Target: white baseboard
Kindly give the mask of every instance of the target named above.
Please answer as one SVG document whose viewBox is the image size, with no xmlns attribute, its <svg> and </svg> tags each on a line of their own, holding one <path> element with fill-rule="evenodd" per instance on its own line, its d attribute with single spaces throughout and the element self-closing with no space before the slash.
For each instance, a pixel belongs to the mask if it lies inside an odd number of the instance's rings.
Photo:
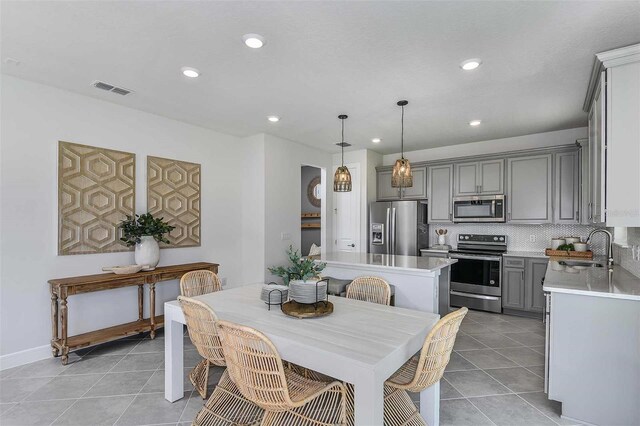
<svg viewBox="0 0 640 426">
<path fill-rule="evenodd" d="M 51 345 L 44 345 L 42 346 L 33 348 L 13 353 L 0 356 L 0 371 L 34 362 L 52 357 L 52 352 Z"/>
</svg>

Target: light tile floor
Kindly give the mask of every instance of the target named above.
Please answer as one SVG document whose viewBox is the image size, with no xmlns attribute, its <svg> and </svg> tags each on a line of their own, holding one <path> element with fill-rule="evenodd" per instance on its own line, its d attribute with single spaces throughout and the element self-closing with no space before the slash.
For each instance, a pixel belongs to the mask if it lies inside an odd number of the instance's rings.
<svg viewBox="0 0 640 426">
<path fill-rule="evenodd" d="M 186 377 L 199 358 L 187 336 L 185 339 L 185 398 L 172 404 L 164 400 L 164 341 L 161 333 L 154 341 L 147 337 L 133 338 L 102 345 L 72 354 L 69 365 L 62 366 L 59 359 L 49 359 L 0 372 L 0 424 L 4 426 L 45 425 L 189 425 L 204 402 Z M 470 311 L 463 323 L 450 361 L 441 384 L 441 425 L 572 425 L 559 416 L 560 404 L 547 399 L 543 392 L 544 356 L 544 329 L 540 321 L 474 311 Z M 223 370 L 216 368 L 210 377 L 210 386 L 214 386 Z"/>
</svg>

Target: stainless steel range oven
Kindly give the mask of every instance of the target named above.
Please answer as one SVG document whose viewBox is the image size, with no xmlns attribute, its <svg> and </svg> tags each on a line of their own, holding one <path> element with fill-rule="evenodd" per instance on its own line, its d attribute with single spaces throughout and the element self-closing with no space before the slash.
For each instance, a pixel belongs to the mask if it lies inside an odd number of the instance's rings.
<svg viewBox="0 0 640 426">
<path fill-rule="evenodd" d="M 506 235 L 489 235 L 459 234 L 457 241 L 457 250 L 449 251 L 450 257 L 459 260 L 451 267 L 450 292 L 450 305 L 458 307 L 465 306 L 474 309 L 502 313 L 501 296 L 502 266 L 502 254 L 507 250 Z"/>
</svg>

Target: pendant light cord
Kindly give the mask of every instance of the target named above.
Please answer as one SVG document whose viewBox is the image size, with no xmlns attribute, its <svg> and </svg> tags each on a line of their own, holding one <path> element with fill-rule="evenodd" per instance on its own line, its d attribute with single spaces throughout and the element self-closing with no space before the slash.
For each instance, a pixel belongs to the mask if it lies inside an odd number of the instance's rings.
<svg viewBox="0 0 640 426">
<path fill-rule="evenodd" d="M 404 132 L 404 105 L 402 105 L 401 108 L 402 108 L 401 123 L 401 158 L 404 159 L 404 150 L 403 146 Z"/>
<path fill-rule="evenodd" d="M 341 137 L 342 142 L 341 146 L 342 160 L 342 165 L 344 168 L 344 119 L 341 119 L 342 125 L 342 139 Z"/>
</svg>

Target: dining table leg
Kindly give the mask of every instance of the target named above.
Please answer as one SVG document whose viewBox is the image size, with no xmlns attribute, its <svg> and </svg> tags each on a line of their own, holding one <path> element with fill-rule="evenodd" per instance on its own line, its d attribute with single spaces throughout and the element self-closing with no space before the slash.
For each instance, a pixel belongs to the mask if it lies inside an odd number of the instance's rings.
<svg viewBox="0 0 640 426">
<path fill-rule="evenodd" d="M 359 426 L 384 425 L 384 380 L 377 377 L 375 373 L 371 372 L 362 372 L 358 377 L 354 384 L 355 399 L 354 416 L 355 425 Z"/>
<path fill-rule="evenodd" d="M 420 413 L 429 426 L 439 426 L 440 398 L 440 381 L 436 382 L 436 383 L 420 392 Z"/>
<path fill-rule="evenodd" d="M 184 386 L 183 367 L 184 363 L 183 356 L 183 338 L 184 336 L 183 323 L 177 320 L 182 314 L 179 308 L 165 306 L 165 399 L 171 402 L 178 400 L 184 397 Z"/>
</svg>

